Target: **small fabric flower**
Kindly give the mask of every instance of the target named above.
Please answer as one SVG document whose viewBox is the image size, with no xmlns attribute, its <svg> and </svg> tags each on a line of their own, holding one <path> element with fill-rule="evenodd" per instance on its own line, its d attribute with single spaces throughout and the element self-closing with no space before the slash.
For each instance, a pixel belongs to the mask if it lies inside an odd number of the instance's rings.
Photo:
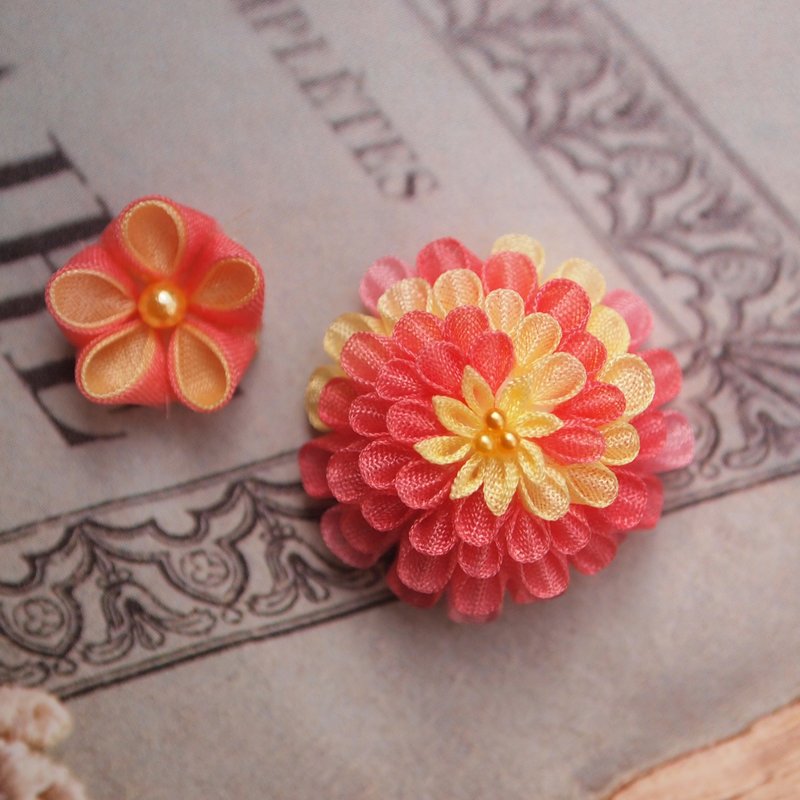
<svg viewBox="0 0 800 800">
<path fill-rule="evenodd" d="M 309 495 L 336 500 L 321 518 L 322 536 L 332 551 L 350 566 L 369 567 L 390 550 L 394 555 L 387 580 L 399 598 L 418 606 L 432 606 L 446 593 L 451 618 L 485 622 L 499 614 L 506 591 L 518 603 L 559 596 L 569 585 L 570 566 L 590 575 L 609 565 L 626 531 L 654 526 L 661 514 L 663 490 L 655 473 L 687 465 L 693 456 L 693 434 L 681 413 L 660 408 L 679 393 L 682 371 L 668 350 L 639 350 L 652 327 L 652 317 L 643 300 L 625 290 L 607 293 L 604 278 L 592 264 L 579 259 L 568 260 L 543 282 L 544 254 L 539 244 L 526 236 L 510 235 L 499 239 L 485 263 L 453 238 L 435 241 L 420 251 L 414 269 L 393 258 L 379 260 L 369 269 L 361 285 L 361 297 L 370 314 L 350 313 L 337 318 L 327 331 L 323 346 L 334 362 L 312 374 L 305 399 L 309 420 L 323 435 L 307 443 L 300 452 L 302 479 Z"/>
<path fill-rule="evenodd" d="M 81 251 L 51 278 L 45 291 L 48 308 L 66 337 L 78 348 L 76 383 L 86 398 L 99 403 L 127 403 L 158 406 L 176 400 L 197 411 L 214 411 L 228 403 L 256 350 L 264 302 L 264 280 L 260 266 L 250 253 L 226 236 L 212 218 L 162 197 L 145 197 L 130 204 L 107 228 L 98 243 Z"/>
</svg>

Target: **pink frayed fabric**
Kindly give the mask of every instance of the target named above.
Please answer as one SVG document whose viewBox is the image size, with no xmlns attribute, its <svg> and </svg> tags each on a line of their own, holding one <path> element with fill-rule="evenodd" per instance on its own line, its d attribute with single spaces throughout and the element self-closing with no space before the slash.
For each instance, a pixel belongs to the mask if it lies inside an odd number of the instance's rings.
<svg viewBox="0 0 800 800">
<path fill-rule="evenodd" d="M 370 267 L 361 285 L 361 297 L 371 315 L 347 314 L 332 323 L 324 343 L 334 363 L 318 370 L 310 381 L 306 401 L 310 422 L 324 434 L 306 443 L 299 456 L 303 484 L 309 495 L 334 501 L 321 520 L 321 535 L 331 551 L 347 564 L 364 569 L 391 553 L 387 582 L 399 599 L 426 608 L 446 597 L 452 620 L 485 622 L 499 615 L 506 596 L 521 604 L 556 597 L 568 589 L 571 569 L 591 575 L 609 566 L 627 532 L 655 526 L 662 512 L 663 488 L 657 473 L 687 466 L 693 457 L 694 436 L 682 413 L 661 407 L 678 396 L 682 373 L 675 357 L 664 349 L 641 349 L 652 328 L 652 315 L 642 299 L 624 290 L 607 291 L 601 273 L 588 262 L 573 258 L 543 280 L 541 246 L 530 238 L 511 234 L 497 241 L 489 258 L 483 261 L 454 239 L 435 240 L 420 252 L 413 268 L 394 258 L 383 258 Z"/>
</svg>

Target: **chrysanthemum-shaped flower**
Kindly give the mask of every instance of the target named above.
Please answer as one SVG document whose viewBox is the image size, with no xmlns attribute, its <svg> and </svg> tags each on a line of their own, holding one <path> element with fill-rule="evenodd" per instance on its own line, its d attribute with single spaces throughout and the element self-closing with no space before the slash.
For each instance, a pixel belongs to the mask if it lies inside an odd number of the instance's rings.
<svg viewBox="0 0 800 800">
<path fill-rule="evenodd" d="M 250 253 L 226 236 L 211 217 L 162 197 L 145 197 L 130 204 L 107 228 L 98 243 L 82 250 L 51 278 L 46 290 L 48 308 L 66 337 L 78 348 L 76 382 L 81 392 L 93 402 L 162 405 L 176 399 L 196 411 L 213 411 L 228 403 L 256 350 L 264 302 L 264 279 L 259 265 Z"/>
<path fill-rule="evenodd" d="M 361 296 L 371 315 L 348 313 L 333 322 L 323 343 L 334 364 L 316 370 L 308 386 L 307 409 L 311 423 L 326 434 L 306 443 L 299 456 L 304 484 L 310 495 L 337 501 L 322 517 L 322 535 L 333 552 L 352 566 L 367 567 L 392 548 L 397 550 L 387 580 L 400 599 L 419 606 L 433 605 L 445 591 L 455 619 L 489 620 L 499 613 L 506 590 L 518 603 L 553 597 L 568 588 L 570 566 L 591 574 L 610 564 L 624 531 L 655 526 L 661 512 L 662 488 L 656 472 L 686 465 L 692 458 L 693 438 L 687 422 L 678 412 L 659 409 L 679 392 L 682 373 L 668 350 L 639 350 L 653 323 L 644 301 L 624 290 L 607 294 L 603 276 L 590 263 L 573 258 L 542 283 L 543 251 L 535 241 L 515 234 L 499 239 L 485 263 L 453 239 L 434 241 L 419 253 L 415 271 L 393 258 L 374 263 L 362 283 Z"/>
</svg>

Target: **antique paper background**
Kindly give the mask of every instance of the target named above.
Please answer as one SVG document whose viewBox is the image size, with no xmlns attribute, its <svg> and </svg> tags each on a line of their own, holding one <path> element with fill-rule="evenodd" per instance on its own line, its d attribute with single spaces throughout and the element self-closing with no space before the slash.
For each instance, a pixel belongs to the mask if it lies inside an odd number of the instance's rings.
<svg viewBox="0 0 800 800">
<path fill-rule="evenodd" d="M 799 26 L 791 1 L 674 3 L 399 0 L 220 0 L 21 4 L 4 1 L 0 37 L 0 364 L 3 410 L 0 419 L 0 679 L 46 685 L 68 697 L 79 726 L 64 755 L 98 798 L 202 796 L 335 797 L 595 797 L 635 770 L 727 733 L 798 694 L 800 647 L 796 478 L 800 454 L 798 394 L 800 168 L 795 157 Z M 501 621 L 486 628 L 453 627 L 440 612 L 423 614 L 389 603 L 377 573 L 354 574 L 325 557 L 291 454 L 307 435 L 300 399 L 328 320 L 357 303 L 357 281 L 370 260 L 389 252 L 409 258 L 432 237 L 454 234 L 480 253 L 504 231 L 529 231 L 545 242 L 552 264 L 574 254 L 593 259 L 609 273 L 609 282 L 645 291 L 658 312 L 657 342 L 675 347 L 688 373 L 682 406 L 698 429 L 699 463 L 670 482 L 669 513 L 656 535 L 632 538 L 608 572 L 594 580 L 577 579 L 565 597 L 537 608 L 509 608 Z M 42 309 L 41 289 L 47 276 L 131 198 L 155 190 L 213 214 L 264 263 L 269 283 L 263 347 L 236 400 L 219 415 L 89 408 L 69 383 L 69 350 Z"/>
</svg>

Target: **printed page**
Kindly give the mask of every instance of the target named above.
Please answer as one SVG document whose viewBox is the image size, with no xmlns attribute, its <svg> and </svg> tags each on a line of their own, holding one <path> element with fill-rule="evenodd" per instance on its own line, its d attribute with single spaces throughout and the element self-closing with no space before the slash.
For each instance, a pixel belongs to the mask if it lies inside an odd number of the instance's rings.
<svg viewBox="0 0 800 800">
<path fill-rule="evenodd" d="M 797 695 L 800 654 L 796 472 L 800 466 L 798 383 L 800 210 L 793 138 L 800 116 L 792 69 L 798 25 L 790 0 L 772 3 L 766 16 L 754 0 L 705 4 L 570 0 L 208 0 L 12 3 L 0 2 L 0 280 L 0 681 L 43 686 L 70 700 L 77 728 L 63 755 L 97 798 L 198 796 L 299 798 L 480 797 L 599 798 L 633 772 L 725 735 Z M 358 284 L 367 266 L 383 254 L 410 260 L 431 239 L 453 235 L 483 257 L 499 234 L 528 232 L 544 243 L 550 267 L 578 255 L 601 266 L 610 285 L 640 292 L 657 315 L 652 342 L 674 349 L 686 373 L 680 407 L 695 428 L 698 455 L 693 466 L 667 477 L 667 513 L 655 533 L 632 535 L 609 570 L 590 580 L 577 575 L 564 597 L 531 607 L 510 607 L 489 626 L 456 626 L 441 609 L 425 613 L 393 603 L 379 571 L 343 567 L 320 543 L 317 506 L 301 490 L 295 451 L 310 435 L 302 405 L 307 377 L 323 361 L 322 336 L 333 317 L 359 307 Z M 232 403 L 219 413 L 90 405 L 75 389 L 73 355 L 44 308 L 43 288 L 50 274 L 95 237 L 130 200 L 156 192 L 211 214 L 264 265 L 268 292 L 260 350 Z"/>
</svg>

